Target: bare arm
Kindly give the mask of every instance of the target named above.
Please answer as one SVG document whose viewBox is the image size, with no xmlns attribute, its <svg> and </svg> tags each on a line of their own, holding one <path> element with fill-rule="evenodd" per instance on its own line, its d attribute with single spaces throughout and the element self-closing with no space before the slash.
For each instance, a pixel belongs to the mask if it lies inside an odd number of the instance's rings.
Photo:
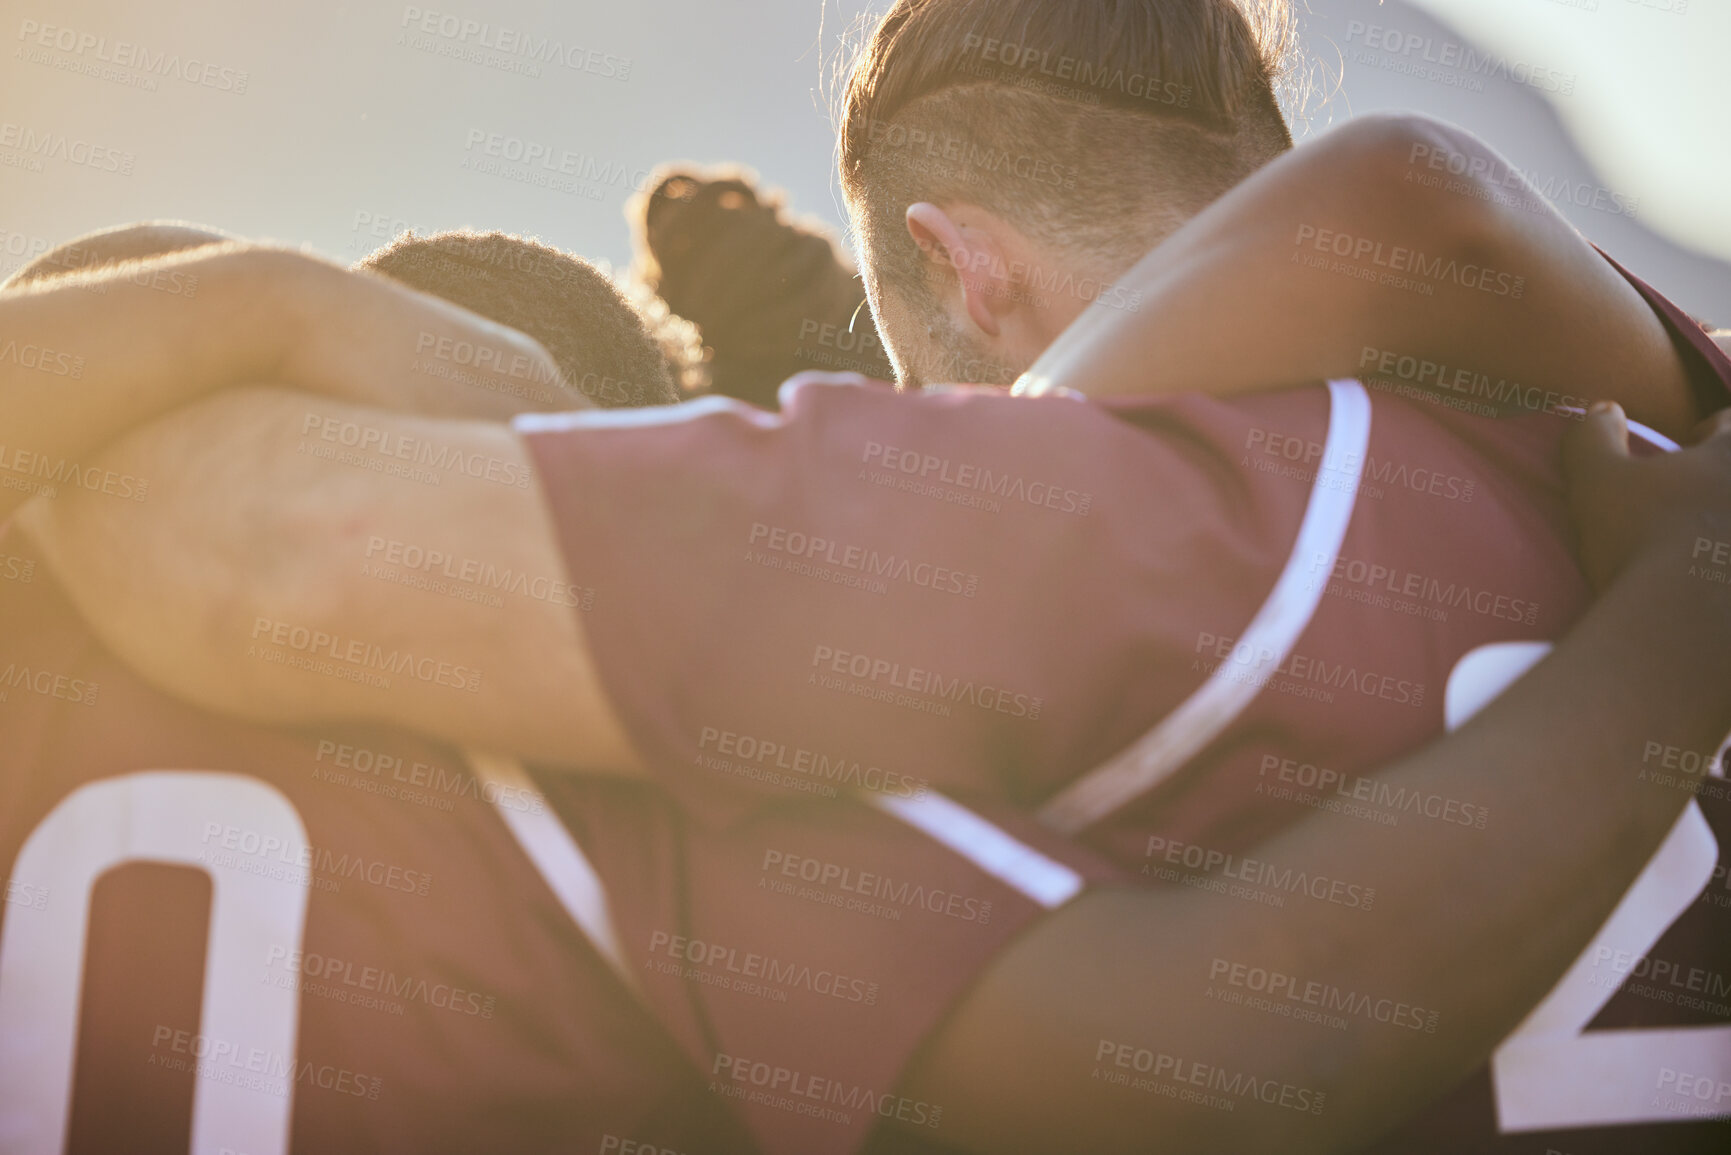
<svg viewBox="0 0 1731 1155">
<path fill-rule="evenodd" d="M 1141 303 L 1134 311 L 1090 308 L 1042 355 L 1017 386 L 1025 392 L 1060 386 L 1096 396 L 1195 390 L 1224 394 L 1382 371 L 1410 384 L 1481 402 L 1477 375 L 1520 386 L 1524 403 L 1554 399 L 1616 399 L 1636 418 L 1678 436 L 1696 421 L 1683 368 L 1660 321 L 1637 293 L 1532 187 L 1486 144 L 1460 129 L 1416 116 L 1360 118 L 1275 160 L 1196 216 L 1131 269 L 1118 283 Z"/>
<path fill-rule="evenodd" d="M 94 631 L 144 677 L 207 708 L 271 724 L 367 718 L 398 724 L 466 746 L 502 750 L 606 773 L 634 773 L 639 763 L 602 692 L 577 619 L 587 594 L 567 576 L 525 448 L 504 424 L 393 414 L 293 391 L 253 387 L 227 391 L 123 437 L 95 459 L 105 468 L 157 479 L 147 503 L 121 503 L 82 491 L 27 506 L 19 515 Z"/>
<path fill-rule="evenodd" d="M 1004 954 L 932 1042 L 905 1084 L 909 1096 L 944 1105 L 943 1127 L 953 1141 L 979 1152 L 1324 1152 L 1356 1149 L 1465 1077 L 1515 1025 L 1581 951 L 1670 828 L 1690 794 L 1637 778 L 1644 743 L 1654 739 L 1712 752 L 1731 723 L 1731 590 L 1687 574 L 1700 535 L 1722 538 L 1731 518 L 1731 437 L 1661 462 L 1632 462 L 1601 452 L 1576 500 L 1620 508 L 1620 533 L 1649 545 L 1549 658 L 1453 736 L 1409 757 L 1381 776 L 1389 785 L 1484 800 L 1498 817 L 1483 831 L 1435 822 L 1391 827 L 1320 813 L 1260 849 L 1257 856 L 1315 877 L 1364 879 L 1378 891 L 1372 911 L 1325 903 L 1265 907 L 1186 888 L 1177 893 L 1093 892 L 1061 911 Z M 1356 1018 L 1345 1031 L 1227 1005 L 1204 996 L 1222 960 L 1437 1012 L 1435 1035 Z M 1242 1092 L 1244 1075 L 1291 1094 L 1285 1105 L 1259 1102 Z M 1198 1090 L 1235 1101 L 1231 1111 L 1184 1103 L 1167 1095 Z M 1608 444 L 1618 433 L 1596 417 L 1585 432 Z M 1112 1084 L 1112 1076 L 1148 1080 L 1150 1090 Z M 1318 1113 L 1301 1108 L 1323 1094 Z"/>
<path fill-rule="evenodd" d="M 236 382 L 272 380 L 339 397 L 438 414 L 507 417 L 522 406 L 515 389 L 474 387 L 422 372 L 417 351 L 449 339 L 496 351 L 500 370 L 470 366 L 479 380 L 519 386 L 506 373 L 517 357 L 542 368 L 545 407 L 579 407 L 540 345 L 519 333 L 379 277 L 347 271 L 299 252 L 226 242 L 32 282 L 0 293 L 0 428 L 6 432 L 0 466 L 0 519 L 40 487 L 64 487 L 73 470 L 85 471 L 91 452 L 128 428 Z"/>
<path fill-rule="evenodd" d="M 1582 947 L 1676 816 L 1686 796 L 1637 782 L 1629 769 L 1647 739 L 1709 750 L 1731 724 L 1731 614 L 1723 587 L 1682 577 L 1702 503 L 1687 485 L 1624 521 L 1654 527 L 1654 543 L 1551 659 L 1453 739 L 1406 760 L 1384 780 L 1394 786 L 1475 799 L 1498 815 L 1545 813 L 1544 824 L 1499 823 L 1485 831 L 1383 827 L 1319 815 L 1266 848 L 1269 859 L 1321 875 L 1369 877 L 1379 889 L 1376 911 L 1213 903 L 1202 893 L 1094 893 L 1053 917 L 1001 960 L 936 1039 L 908 1083 L 913 1095 L 945 1105 L 945 1132 L 981 1151 L 1142 1151 L 1156 1135 L 1185 1150 L 1329 1150 L 1365 1139 L 1442 1090 L 1480 1061 Z M 634 772 L 638 764 L 604 696 L 568 600 L 507 597 L 496 607 L 470 600 L 469 562 L 538 577 L 563 575 L 539 493 L 497 480 L 529 464 L 521 444 L 501 425 L 398 416 L 276 391 L 232 391 L 118 443 L 104 460 L 121 469 L 157 468 L 179 479 L 147 504 L 122 510 L 86 495 L 29 510 L 28 522 L 95 628 L 127 659 L 172 690 L 216 708 L 275 722 L 374 717 L 469 745 L 500 748 L 598 771 Z M 1340 1032 L 1258 1019 L 1251 1028 L 1200 996 L 1216 958 L 1241 962 L 1437 1010 L 1441 1028 L 1433 1037 L 1368 1025 Z M 1155 1051 L 1327 1096 L 1316 1117 L 1244 1102 L 1236 1112 L 1203 1111 L 1091 1079 L 1105 1044 Z M 442 476 L 438 486 L 320 455 L 326 428 L 353 429 L 482 461 L 482 476 Z M 1716 516 L 1731 517 L 1725 439 L 1715 449 L 1665 460 L 1668 469 L 1714 466 Z M 403 585 L 438 550 L 460 575 L 446 590 Z M 143 598 L 135 573 L 171 574 Z M 378 659 L 409 652 L 408 670 Z"/>
</svg>

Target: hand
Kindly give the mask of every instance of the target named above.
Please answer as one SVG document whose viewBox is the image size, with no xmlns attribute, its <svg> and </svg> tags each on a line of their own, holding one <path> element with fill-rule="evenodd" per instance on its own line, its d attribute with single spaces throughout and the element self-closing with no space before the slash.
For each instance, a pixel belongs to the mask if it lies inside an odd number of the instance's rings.
<svg viewBox="0 0 1731 1155">
<path fill-rule="evenodd" d="M 1627 421 L 1620 406 L 1603 401 L 1591 407 L 1581 427 L 1572 431 L 1564 444 L 1564 468 L 1584 568 L 1595 589 L 1603 590 L 1636 556 L 1666 551 L 1676 556 L 1680 573 L 1693 564 L 1705 570 L 1731 570 L 1726 563 L 1731 554 L 1731 410 L 1722 411 L 1702 422 L 1695 430 L 1692 446 L 1681 451 L 1637 458 L 1630 455 Z"/>
<path fill-rule="evenodd" d="M 382 277 L 303 258 L 275 294 L 298 324 L 300 339 L 292 344 L 281 367 L 281 383 L 368 405 L 430 416 L 504 421 L 522 411 L 592 408 L 592 403 L 564 381 L 553 358 L 539 342 L 509 327 Z"/>
</svg>

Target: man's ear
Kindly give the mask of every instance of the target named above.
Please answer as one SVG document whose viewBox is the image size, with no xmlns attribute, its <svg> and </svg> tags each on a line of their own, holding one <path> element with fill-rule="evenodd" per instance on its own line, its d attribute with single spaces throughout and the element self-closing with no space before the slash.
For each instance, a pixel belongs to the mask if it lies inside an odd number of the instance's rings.
<svg viewBox="0 0 1731 1155">
<path fill-rule="evenodd" d="M 909 206 L 906 213 L 907 226 L 914 241 L 929 258 L 946 262 L 959 278 L 968 315 L 984 334 L 993 338 L 1000 335 L 1002 318 L 1012 310 L 1017 297 L 1010 282 L 1009 265 L 996 239 L 984 228 L 961 225 L 944 209 L 928 202 L 920 202 Z"/>
</svg>

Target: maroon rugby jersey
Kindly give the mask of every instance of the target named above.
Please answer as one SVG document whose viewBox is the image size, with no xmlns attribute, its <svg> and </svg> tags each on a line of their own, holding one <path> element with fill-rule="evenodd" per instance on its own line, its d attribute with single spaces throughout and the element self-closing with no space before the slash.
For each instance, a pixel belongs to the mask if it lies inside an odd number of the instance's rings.
<svg viewBox="0 0 1731 1155">
<path fill-rule="evenodd" d="M 186 1151 L 197 1089 L 219 1087 L 200 1151 L 617 1151 L 715 1155 L 757 1149 L 736 1121 L 744 1118 L 772 1152 L 854 1151 L 877 1126 L 912 1126 L 887 1138 L 892 1150 L 941 1149 L 943 1108 L 897 1094 L 899 1070 L 933 1023 L 1008 940 L 1100 866 L 1016 815 L 1005 821 L 1076 865 L 1073 871 L 999 832 L 985 846 L 1022 859 L 990 868 L 891 817 L 855 804 L 788 806 L 724 834 L 695 833 L 653 785 L 538 771 L 501 787 L 470 773 L 460 752 L 384 729 L 271 730 L 212 716 L 151 690 L 94 640 L 21 534 L 0 537 L 0 851 L 7 901 L 0 913 L 0 1061 L 0 1130 L 0 1149 L 18 1149 L 63 1125 L 69 1151 Z M 601 941 L 625 941 L 632 997 L 550 887 L 572 882 L 543 825 L 561 820 L 577 837 L 576 855 L 606 879 Z M 137 836 L 89 839 L 114 809 L 139 812 Z M 89 893 L 95 896 L 87 931 L 73 936 Z M 774 999 L 797 1016 L 754 1016 Z M 710 1047 L 712 1013 L 731 1049 Z M 66 1052 L 57 1078 L 43 1048 Z M 182 829 L 156 811 L 192 814 Z M 688 879 L 688 860 L 718 867 Z M 227 886 L 240 907 L 212 901 Z"/>
<path fill-rule="evenodd" d="M 0 1150 L 98 1152 L 615 1151 L 742 1152 L 752 1147 L 676 1046 L 614 977 L 501 819 L 553 819 L 538 791 L 477 782 L 455 751 L 384 729 L 269 730 L 208 715 L 152 690 L 96 643 L 19 533 L 0 533 L 0 875 Z M 618 782 L 589 792 L 590 821 L 625 833 L 644 866 L 613 881 L 613 898 L 648 908 L 674 900 L 656 885 L 672 873 L 642 786 Z"/>
<path fill-rule="evenodd" d="M 1233 400 L 1020 398 L 968 387 L 907 397 L 879 387 L 812 385 L 786 391 L 779 416 L 716 400 L 657 413 L 522 417 L 571 569 L 613 607 L 584 623 L 610 695 L 658 779 L 694 820 L 693 876 L 757 887 L 757 905 L 692 903 L 693 934 L 821 942 L 829 928 L 771 904 L 786 853 L 748 832 L 793 799 L 849 791 L 917 824 L 954 799 L 1010 828 L 1009 814 L 1035 815 L 1149 884 L 1207 885 L 1226 901 L 1374 903 L 1375 879 L 1305 879 L 1247 852 L 1310 812 L 1390 825 L 1443 821 L 1470 837 L 1493 822 L 1521 822 L 1470 798 L 1389 792 L 1374 771 L 1443 731 L 1446 704 L 1525 643 L 1558 637 L 1586 604 L 1562 508 L 1557 449 L 1569 418 L 1539 409 L 1529 390 L 1494 388 L 1447 402 L 1345 382 Z M 729 1000 L 691 974 L 721 1057 L 741 1031 L 791 1041 L 767 1023 L 806 1013 L 789 1002 Z M 1469 1148 L 1496 1144 L 1497 1115 L 1468 1088 L 1449 1105 Z M 1663 309 L 1704 395 L 1724 395 L 1722 368 Z M 1498 1104 L 1524 1131 L 1511 1150 L 1558 1133 L 1564 1107 L 1525 1112 Z M 1713 1131 L 1654 1109 L 1641 1117 L 1675 1146 Z M 1658 1022 L 1725 1022 L 1731 1015 L 1653 1002 Z M 1085 860 L 1028 835 L 1020 841 L 1087 878 Z M 802 868 L 848 870 L 846 856 L 795 853 Z M 804 897 L 816 910 L 847 896 L 808 887 Z M 1628 1124 L 1603 1131 L 1620 1144 L 1646 1141 Z M 638 929 L 631 950 L 653 950 L 654 931 Z M 1614 949 L 1595 976 L 1602 986 L 1619 959 Z M 1426 1026 L 1412 1007 L 1396 1029 Z M 1672 1077 L 1696 1094 L 1695 1071 Z M 1499 417 L 1471 411 L 1495 400 Z"/>
</svg>

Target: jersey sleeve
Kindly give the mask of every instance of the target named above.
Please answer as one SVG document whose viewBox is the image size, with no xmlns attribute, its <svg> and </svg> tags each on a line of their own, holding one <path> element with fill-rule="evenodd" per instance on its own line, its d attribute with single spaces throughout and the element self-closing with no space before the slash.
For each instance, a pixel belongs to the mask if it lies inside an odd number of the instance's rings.
<svg viewBox="0 0 1731 1155">
<path fill-rule="evenodd" d="M 1708 335 L 1702 326 L 1657 290 L 1601 250 L 1601 254 L 1636 290 L 1661 319 L 1688 371 L 1691 392 L 1698 412 L 1704 416 L 1731 405 L 1731 359 Z"/>
<path fill-rule="evenodd" d="M 720 400 L 643 413 L 520 417 L 574 584 L 595 591 L 581 622 L 608 695 L 659 783 L 703 821 L 733 822 L 767 801 L 861 794 L 912 801 L 935 789 L 964 799 L 978 791 L 1028 804 L 1113 754 L 1200 680 L 1198 622 L 1235 621 L 1261 601 L 1290 550 L 1308 491 L 1286 479 L 1238 470 L 1236 452 L 1267 428 L 1271 406 L 1301 452 L 1325 432 L 1329 402 L 1323 390 L 1295 390 L 1253 414 L 1196 398 L 1132 425 L 1093 403 L 1067 397 L 1018 398 L 985 388 L 901 395 L 889 388 L 815 383 L 787 391 L 780 415 Z"/>
<path fill-rule="evenodd" d="M 549 798 L 591 855 L 611 894 L 622 958 L 653 1014 L 678 1038 L 704 1077 L 709 1103 L 733 1112 L 765 1155 L 851 1155 L 881 1138 L 899 1152 L 915 1136 L 948 1151 L 945 1104 L 912 1094 L 902 1079 L 909 1062 L 990 964 L 1041 918 L 1112 873 L 1090 855 L 1023 816 L 996 809 L 958 814 L 943 802 L 947 843 L 891 809 L 851 800 L 808 800 L 767 807 L 722 828 L 681 822 L 674 802 L 648 790 L 678 848 L 679 864 L 651 902 L 637 901 L 645 874 L 637 861 L 643 851 L 609 829 L 609 819 L 583 796 L 614 787 L 566 779 L 549 785 Z"/>
</svg>

